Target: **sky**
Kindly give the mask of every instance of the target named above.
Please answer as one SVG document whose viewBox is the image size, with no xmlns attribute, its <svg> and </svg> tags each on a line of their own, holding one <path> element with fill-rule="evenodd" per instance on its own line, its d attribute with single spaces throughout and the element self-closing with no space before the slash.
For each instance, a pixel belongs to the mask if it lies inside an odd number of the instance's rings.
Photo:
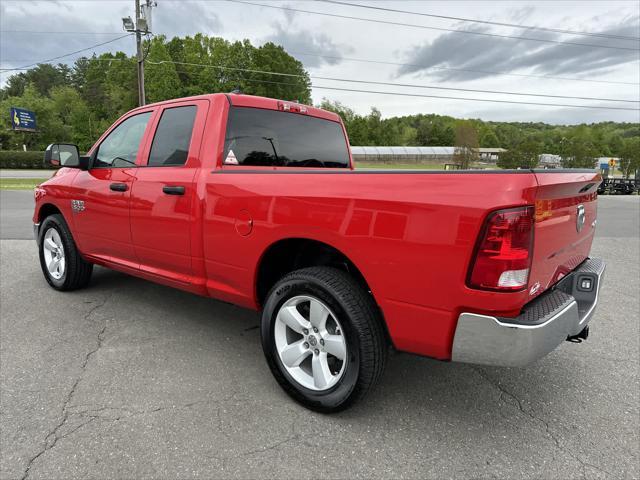
<svg viewBox="0 0 640 480">
<path fill-rule="evenodd" d="M 158 0 L 153 12 L 153 33 L 169 37 L 191 35 L 199 32 L 233 41 L 248 38 L 255 46 L 271 41 L 281 45 L 304 64 L 312 77 L 312 99 L 317 104 L 324 98 L 345 104 L 361 114 L 367 114 L 374 105 L 384 117 L 429 113 L 498 121 L 540 121 L 558 125 L 610 121 L 640 122 L 640 1 L 499 1 L 430 1 L 385 1 L 343 0 L 356 6 L 309 0 L 245 0 L 262 6 L 223 0 Z M 112 40 L 123 34 L 121 17 L 134 16 L 134 0 L 79 0 L 57 1 L 0 0 L 0 69 L 21 67 Z M 129 37 L 54 61 L 71 63 L 80 56 L 119 50 L 132 54 L 135 50 L 134 38 Z M 627 110 L 573 108 L 557 104 L 623 108 Z M 334 90 L 328 88 L 404 93 L 393 95 Z M 356 4 L 412 12 L 408 14 L 360 7 Z M 555 106 L 500 103 L 504 101 L 547 103 Z M 494 23 L 541 27 L 547 30 L 518 28 Z M 373 19 L 379 22 L 342 18 L 334 15 Z M 13 72 L 0 72 L 0 85 Z M 562 32 L 556 30 L 591 33 L 587 36 Z M 530 95 L 509 95 L 487 91 L 511 92 Z M 468 22 L 459 19 L 482 20 L 492 24 Z M 356 83 L 363 81 L 390 83 L 395 85 Z M 294 10 L 306 10 L 335 16 L 319 15 Z M 423 14 L 454 17 L 458 19 L 429 17 Z M 561 97 L 592 97 L 602 101 Z M 470 99 L 491 99 L 497 102 L 481 102 Z M 325 78 L 352 79 L 350 83 Z"/>
</svg>

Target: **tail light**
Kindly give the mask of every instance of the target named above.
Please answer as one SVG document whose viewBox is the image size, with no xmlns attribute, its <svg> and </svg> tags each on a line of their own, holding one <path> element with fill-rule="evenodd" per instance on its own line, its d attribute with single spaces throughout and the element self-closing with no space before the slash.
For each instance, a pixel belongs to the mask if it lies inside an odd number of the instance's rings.
<svg viewBox="0 0 640 480">
<path fill-rule="evenodd" d="M 476 251 L 468 279 L 468 285 L 473 288 L 485 289 L 501 291 L 518 291 L 527 288 L 533 250 L 534 208 L 530 206 L 500 210 L 492 213 L 487 219 L 477 244 Z"/>
</svg>

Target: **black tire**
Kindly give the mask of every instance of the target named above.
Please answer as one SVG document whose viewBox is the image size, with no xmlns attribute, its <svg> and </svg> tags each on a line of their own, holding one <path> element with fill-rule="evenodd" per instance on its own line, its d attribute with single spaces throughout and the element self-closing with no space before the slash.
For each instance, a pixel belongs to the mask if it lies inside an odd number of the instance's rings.
<svg viewBox="0 0 640 480">
<path fill-rule="evenodd" d="M 285 276 L 273 287 L 268 295 L 262 315 L 261 327 L 262 345 L 265 356 L 272 373 L 282 388 L 294 399 L 311 410 L 327 413 L 343 410 L 362 398 L 376 385 L 383 372 L 388 351 L 388 347 L 383 329 L 381 316 L 372 296 L 346 272 L 331 267 L 312 267 L 295 271 Z M 317 391 L 306 388 L 295 380 L 287 371 L 281 360 L 276 348 L 274 333 L 276 318 L 281 306 L 288 300 L 299 295 L 315 297 L 325 304 L 339 319 L 347 347 L 347 361 L 344 372 L 336 384 L 327 390 Z"/>
<path fill-rule="evenodd" d="M 38 242 L 39 256 L 41 268 L 46 279 L 50 286 L 57 290 L 64 291 L 76 290 L 87 286 L 90 280 L 94 265 L 88 262 L 82 257 L 77 248 L 70 231 L 62 215 L 58 214 L 54 214 L 47 217 L 42 223 L 39 230 Z M 44 240 L 47 233 L 50 229 L 54 229 L 58 233 L 64 250 L 65 268 L 60 278 L 54 278 L 48 269 L 45 261 L 44 244 Z"/>
</svg>

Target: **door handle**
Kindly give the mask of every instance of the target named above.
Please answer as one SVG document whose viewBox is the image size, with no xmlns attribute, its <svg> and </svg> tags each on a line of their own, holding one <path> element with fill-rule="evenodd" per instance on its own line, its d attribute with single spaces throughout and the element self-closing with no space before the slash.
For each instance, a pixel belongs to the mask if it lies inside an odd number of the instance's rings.
<svg viewBox="0 0 640 480">
<path fill-rule="evenodd" d="M 166 194 L 171 195 L 184 195 L 185 191 L 185 187 L 183 186 L 164 186 L 162 191 Z"/>
<path fill-rule="evenodd" d="M 124 192 L 128 190 L 128 186 L 124 183 L 111 183 L 110 186 L 110 190 L 120 192 Z"/>
</svg>

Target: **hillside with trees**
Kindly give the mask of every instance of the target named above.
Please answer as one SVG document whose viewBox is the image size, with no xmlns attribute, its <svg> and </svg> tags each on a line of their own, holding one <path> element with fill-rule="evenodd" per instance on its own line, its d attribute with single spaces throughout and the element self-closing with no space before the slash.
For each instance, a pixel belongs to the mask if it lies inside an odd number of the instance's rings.
<svg viewBox="0 0 640 480">
<path fill-rule="evenodd" d="M 630 173 L 640 167 L 640 124 L 607 122 L 566 126 L 541 123 L 496 122 L 473 119 L 464 120 L 429 113 L 399 117 L 382 118 L 381 112 L 374 106 L 368 115 L 359 115 L 346 105 L 324 99 L 318 105 L 338 113 L 344 120 L 352 145 L 456 146 L 456 154 L 463 163 L 474 161 L 478 147 L 505 148 L 510 152 L 500 158 L 499 166 L 505 168 L 527 167 L 535 164 L 539 153 L 560 154 L 566 167 L 593 166 L 593 159 L 600 156 L 619 157 L 624 171 Z M 0 92 L 0 109 L 3 126 L 0 130 L 0 143 L 3 150 L 20 150 L 25 143 L 29 150 L 41 150 L 51 141 L 72 142 L 86 150 L 112 122 L 125 112 L 137 106 L 137 86 L 135 58 L 122 52 L 115 52 L 80 59 L 70 66 L 41 64 L 29 70 L 10 76 Z M 229 92 L 237 88 L 245 93 L 297 101 L 308 104 L 312 102 L 309 76 L 301 63 L 276 44 L 267 43 L 257 48 L 248 41 L 229 42 L 221 38 L 198 34 L 193 37 L 167 39 L 161 35 L 145 43 L 145 81 L 147 102 L 215 92 Z M 11 131 L 9 109 L 13 106 L 36 111 L 39 132 L 35 134 Z M 277 72 L 287 74 L 276 76 L 257 71 Z"/>
<path fill-rule="evenodd" d="M 526 168 L 537 164 L 538 155 L 542 153 L 561 155 L 565 167 L 592 167 L 596 157 L 620 157 L 630 173 L 640 168 L 640 124 L 608 122 L 576 125 L 551 125 L 542 123 L 504 122 L 483 121 L 478 119 L 462 120 L 453 117 L 431 114 L 423 114 L 382 119 L 379 110 L 373 107 L 368 115 L 358 115 L 352 109 L 338 102 L 331 102 L 325 99 L 319 106 L 340 114 L 346 125 L 351 145 L 454 146 L 464 163 L 474 159 L 474 147 L 493 148 L 501 147 L 510 151 L 502 157 L 498 165 L 503 168 Z"/>
</svg>

